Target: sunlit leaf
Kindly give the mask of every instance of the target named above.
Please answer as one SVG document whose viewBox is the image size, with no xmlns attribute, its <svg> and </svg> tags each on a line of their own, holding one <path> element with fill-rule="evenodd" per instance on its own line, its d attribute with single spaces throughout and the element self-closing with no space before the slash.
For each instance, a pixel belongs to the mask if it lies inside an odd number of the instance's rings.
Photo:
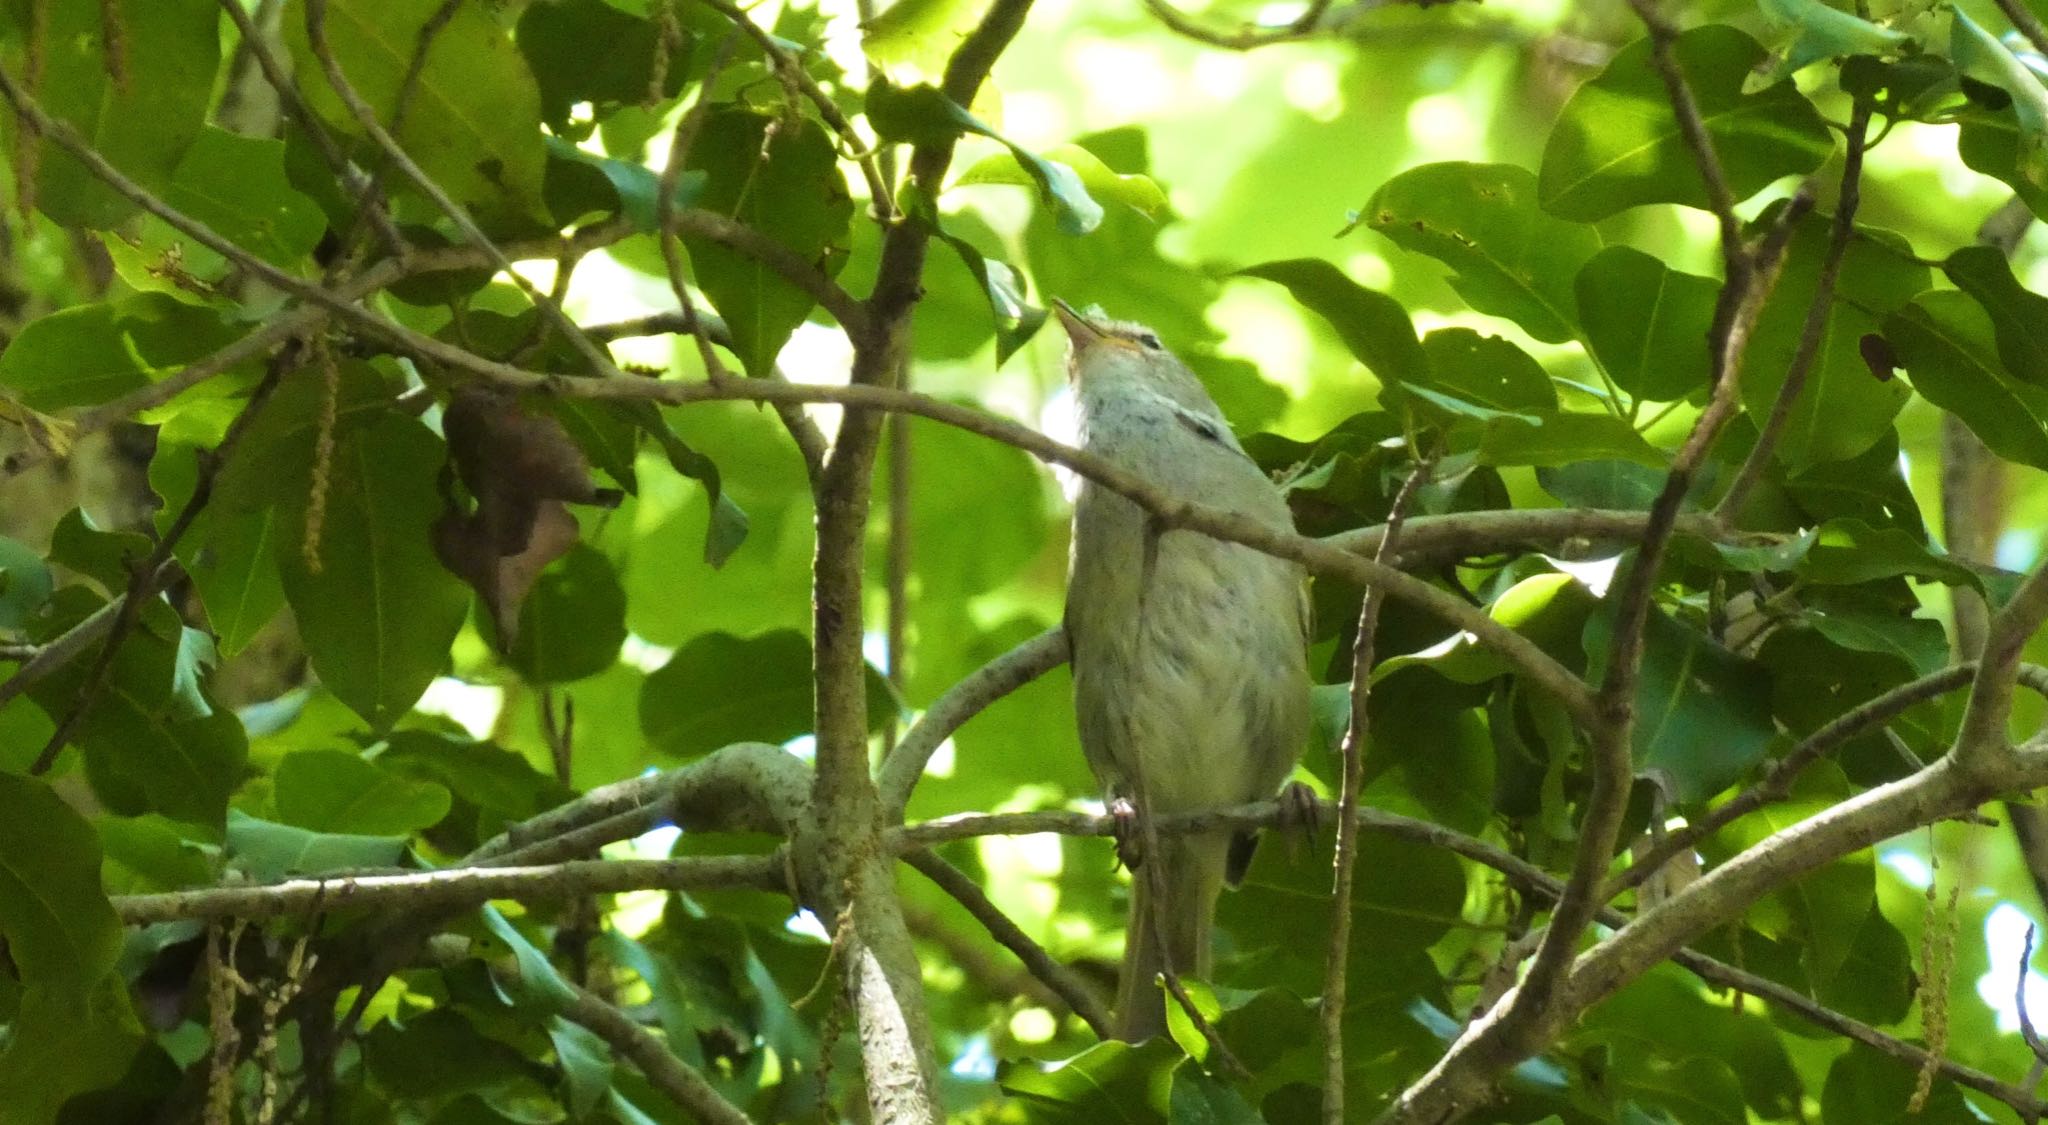
<svg viewBox="0 0 2048 1125">
<path fill-rule="evenodd" d="M 1669 202 L 1704 208 L 1709 202 L 1696 159 L 1685 141 L 1662 78 L 1652 63 L 1648 38 L 1624 48 L 1566 104 L 1544 150 L 1539 190 L 1543 208 L 1561 217 L 1592 221 L 1643 203 Z M 1812 172 L 1830 154 L 1834 142 L 1821 116 L 1788 80 L 1753 93 L 1744 93 L 1745 79 L 1767 54 L 1749 35 L 1726 25 L 1709 24 L 1680 33 L 1671 50 L 1686 79 L 1730 191 L 1740 201 L 1782 176 Z"/>
</svg>

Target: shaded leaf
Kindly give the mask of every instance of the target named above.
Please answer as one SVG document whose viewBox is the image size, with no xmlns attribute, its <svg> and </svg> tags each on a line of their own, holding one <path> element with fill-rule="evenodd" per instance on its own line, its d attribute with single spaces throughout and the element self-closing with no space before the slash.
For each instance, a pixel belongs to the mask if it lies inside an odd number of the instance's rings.
<svg viewBox="0 0 2048 1125">
<path fill-rule="evenodd" d="M 273 795 L 279 819 L 286 824 L 318 832 L 374 836 L 396 836 L 434 825 L 446 815 L 451 804 L 448 789 L 437 783 L 395 775 L 355 753 L 338 750 L 313 749 L 288 754 L 274 767 Z"/>
<path fill-rule="evenodd" d="M 1990 318 L 1999 356 L 2008 375 L 2028 384 L 2048 385 L 2048 299 L 2023 287 L 2014 277 L 2004 254 L 1989 246 L 1969 246 L 1954 251 L 1943 265 L 1944 274 L 1959 288 L 1976 300 Z"/>
<path fill-rule="evenodd" d="M 0 926 L 13 967 L 21 984 L 46 989 L 53 995 L 82 1000 L 114 966 L 121 946 L 121 925 L 100 886 L 100 844 L 92 828 L 41 780 L 0 773 Z"/>
<path fill-rule="evenodd" d="M 829 275 L 837 270 L 834 250 L 844 244 L 853 209 L 831 140 L 818 123 L 805 118 L 797 128 L 777 128 L 771 141 L 767 130 L 773 118 L 742 110 L 721 110 L 706 116 L 692 151 L 692 166 L 707 176 L 698 207 L 736 219 Z M 730 327 L 734 351 L 750 375 L 769 376 L 778 352 L 813 307 L 813 299 L 754 258 L 696 237 L 684 237 L 702 290 Z"/>
<path fill-rule="evenodd" d="M 161 190 L 203 127 L 211 101 L 219 59 L 218 8 L 205 0 L 119 0 L 111 5 L 78 0 L 61 0 L 41 6 L 44 42 L 63 46 L 45 51 L 36 96 L 49 115 L 69 123 L 95 150 L 144 187 Z M 134 213 L 136 207 L 54 143 L 44 141 L 34 165 L 37 172 L 36 204 L 54 221 L 67 225 L 109 229 Z M 110 11 L 122 24 L 122 39 L 149 49 L 122 51 L 123 81 L 113 80 L 102 16 Z"/>
<path fill-rule="evenodd" d="M 317 574 L 309 570 L 302 549 L 306 498 L 293 502 L 277 548 L 284 589 L 314 669 L 329 689 L 376 730 L 386 730 L 408 711 L 447 662 L 450 645 L 464 617 L 468 599 L 461 584 L 436 563 L 429 530 L 440 507 L 433 483 L 442 461 L 442 445 L 420 421 L 400 415 L 389 415 L 337 441 L 330 471 Z"/>
<path fill-rule="evenodd" d="M 1994 451 L 2007 459 L 2048 469 L 2048 429 L 2044 429 L 2041 412 L 2048 407 L 2048 390 L 2027 387 L 2012 378 L 1997 358 L 1992 323 L 1981 307 L 1963 292 L 1941 291 L 1926 293 L 1885 320 L 1883 332 L 1913 380 L 1914 389 L 1933 404 L 1958 416 Z"/>
<path fill-rule="evenodd" d="M 482 7 L 457 5 L 440 24 L 413 88 L 397 141 L 442 189 L 491 220 L 543 220 L 542 194 L 546 155 L 542 139 L 540 93 L 532 72 L 494 16 Z M 444 7 L 440 0 L 329 0 L 326 39 L 348 82 L 387 127 L 425 26 Z M 330 85 L 320 61 L 311 54 L 303 19 L 283 20 L 285 36 L 308 103 L 328 125 L 346 135 L 362 137 L 365 132 Z"/>
<path fill-rule="evenodd" d="M 226 853 L 234 867 L 258 882 L 274 882 L 291 875 L 312 875 L 359 868 L 391 867 L 397 863 L 406 850 L 406 839 L 401 835 L 373 836 L 318 832 L 253 817 L 236 808 L 228 812 L 226 828 Z"/>
<path fill-rule="evenodd" d="M 1707 388 L 1712 364 L 1707 342 L 1720 287 L 1716 280 L 1672 270 L 1652 256 L 1626 246 L 1610 246 L 1589 260 L 1574 279 L 1578 313 L 1590 349 L 1617 386 L 1641 400 L 1675 401 Z"/>
<path fill-rule="evenodd" d="M 1687 804 L 1703 801 L 1735 781 L 1764 756 L 1776 731 L 1769 708 L 1769 677 L 1762 667 L 1723 648 L 1711 638 L 1658 611 L 1652 613 L 1646 625 L 1636 692 L 1636 720 L 1632 729 L 1632 756 L 1640 773 L 1656 781 L 1674 801 Z M 1600 682 L 1611 647 L 1612 619 L 1606 612 L 1588 618 L 1584 636 L 1589 682 Z"/>
</svg>

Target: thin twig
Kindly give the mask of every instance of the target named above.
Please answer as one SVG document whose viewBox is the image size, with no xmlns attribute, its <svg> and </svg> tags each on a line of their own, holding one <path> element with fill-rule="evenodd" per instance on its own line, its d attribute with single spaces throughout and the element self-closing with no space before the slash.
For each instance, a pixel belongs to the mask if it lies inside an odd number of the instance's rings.
<svg viewBox="0 0 2048 1125">
<path fill-rule="evenodd" d="M 284 375 L 299 362 L 298 348 L 286 348 L 274 356 L 265 374 L 212 451 L 199 454 L 199 468 L 191 496 L 144 560 L 130 562 L 130 579 L 98 654 L 71 708 L 59 722 L 27 772 L 33 777 L 47 772 L 82 725 L 99 695 L 107 688 L 117 655 L 141 617 L 145 604 L 157 595 L 159 578 L 168 570 L 175 548 L 209 502 L 217 477 Z"/>
<path fill-rule="evenodd" d="M 1325 972 L 1325 983 L 1319 1011 L 1324 1042 L 1323 1116 L 1328 1125 L 1341 1125 L 1345 1120 L 1345 1062 L 1343 1023 L 1347 995 L 1353 889 L 1359 827 L 1357 816 L 1364 779 L 1365 746 L 1370 730 L 1371 683 L 1377 630 L 1385 593 L 1377 584 L 1364 592 L 1353 645 L 1349 719 L 1340 746 L 1342 769 L 1334 859 L 1332 918 Z M 1420 485 L 1430 476 L 1431 461 L 1423 461 L 1409 474 L 1392 502 L 1374 562 L 1385 566 L 1393 556 L 1410 505 Z"/>
<path fill-rule="evenodd" d="M 1313 0 L 1295 20 L 1283 25 L 1245 24 L 1231 32 L 1210 28 L 1195 20 L 1165 0 L 1145 0 L 1145 7 L 1169 30 L 1202 44 L 1232 51 L 1247 51 L 1261 47 L 1302 40 L 1317 33 L 1331 5 L 1330 0 Z"/>
<path fill-rule="evenodd" d="M 1099 999 L 1068 970 L 999 909 L 977 883 L 928 848 L 914 848 L 903 853 L 901 858 L 961 904 L 988 932 L 990 936 L 1016 956 L 1033 977 L 1050 989 L 1102 1039 L 1113 1036 L 1113 1026 Z"/>
<path fill-rule="evenodd" d="M 1766 470 L 1814 364 L 1833 309 L 1833 300 L 1845 253 L 1854 232 L 1854 218 L 1860 204 L 1860 187 L 1866 137 L 1872 111 L 1868 102 L 1857 101 L 1846 132 L 1847 148 L 1841 188 L 1821 269 L 1796 348 L 1777 397 L 1755 443 L 1714 512 L 1717 519 L 1729 523 L 1737 518 L 1752 489 Z"/>
<path fill-rule="evenodd" d="M 867 184 L 878 222 L 886 226 L 898 217 L 886 177 L 877 161 L 876 146 L 861 138 L 837 102 L 784 47 L 782 42 L 752 21 L 739 7 L 726 0 L 702 0 L 706 5 L 721 13 L 760 47 L 779 76 L 801 93 L 817 111 L 821 120 L 841 138 L 847 156 L 859 167 Z"/>
<path fill-rule="evenodd" d="M 606 349 L 589 339 L 559 304 L 537 288 L 514 268 L 512 261 L 476 223 L 465 208 L 451 196 L 408 155 L 394 134 L 397 127 L 396 109 L 392 129 L 387 129 L 348 79 L 325 35 L 326 0 L 306 0 L 305 24 L 312 53 L 320 63 L 331 87 L 385 157 L 453 222 L 471 244 L 483 250 L 498 270 L 507 275 L 565 337 L 599 376 L 622 377 Z M 430 35 L 451 17 L 460 0 L 450 0 L 423 26 L 414 69 L 422 65 Z"/>
<path fill-rule="evenodd" d="M 1800 741 L 1793 749 L 1772 763 L 1760 781 L 1681 828 L 1666 834 L 1599 893 L 1603 901 L 1643 883 L 1673 857 L 1689 850 L 1733 821 L 1789 795 L 1794 781 L 1810 765 L 1838 747 L 1863 734 L 1881 727 L 1916 705 L 1964 687 L 1976 673 L 1975 663 L 1952 666 L 1898 686 L 1840 715 Z"/>
<path fill-rule="evenodd" d="M 2048 56 L 2048 30 L 2027 6 L 2019 0 L 1994 0 L 1999 9 L 2037 52 Z"/>
<path fill-rule="evenodd" d="M 358 190 L 358 215 L 373 224 L 388 256 L 402 258 L 407 244 L 389 214 L 388 205 L 372 180 L 353 168 L 316 114 L 306 104 L 296 83 L 270 46 L 259 21 L 251 16 L 240 0 L 219 0 L 220 7 L 227 13 L 240 35 L 242 49 L 255 59 L 288 114 L 302 127 L 325 163 L 340 181 Z"/>
<path fill-rule="evenodd" d="M 1651 61 L 1665 87 L 1679 127 L 1680 136 L 1689 151 L 1706 190 L 1708 206 L 1717 219 L 1724 259 L 1732 261 L 1745 256 L 1740 219 L 1735 210 L 1735 199 L 1699 109 L 1674 50 L 1679 29 L 1657 8 L 1656 0 L 1629 0 L 1631 6 L 1646 26 L 1651 46 Z"/>
<path fill-rule="evenodd" d="M 878 784 L 886 814 L 892 822 L 900 818 L 905 804 L 932 754 L 957 729 L 995 701 L 1015 691 L 1068 659 L 1068 642 L 1064 630 L 1055 626 L 1029 639 L 956 682 L 912 725 L 889 751 L 878 773 Z"/>
</svg>

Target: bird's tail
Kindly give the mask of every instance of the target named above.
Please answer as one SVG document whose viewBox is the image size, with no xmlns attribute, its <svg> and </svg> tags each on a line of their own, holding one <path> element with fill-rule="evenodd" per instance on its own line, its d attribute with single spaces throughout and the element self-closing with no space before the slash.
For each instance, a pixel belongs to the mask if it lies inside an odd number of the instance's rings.
<svg viewBox="0 0 2048 1125">
<path fill-rule="evenodd" d="M 1216 902 L 1222 889 L 1230 836 L 1203 834 L 1160 839 L 1156 853 L 1147 855 L 1134 873 L 1125 951 L 1117 1005 L 1117 1035 L 1124 1040 L 1137 1043 L 1165 1029 L 1165 994 L 1156 980 L 1169 962 L 1177 976 L 1206 977 L 1211 968 L 1210 943 L 1211 925 Z M 1155 895 L 1164 896 L 1156 910 Z"/>
</svg>

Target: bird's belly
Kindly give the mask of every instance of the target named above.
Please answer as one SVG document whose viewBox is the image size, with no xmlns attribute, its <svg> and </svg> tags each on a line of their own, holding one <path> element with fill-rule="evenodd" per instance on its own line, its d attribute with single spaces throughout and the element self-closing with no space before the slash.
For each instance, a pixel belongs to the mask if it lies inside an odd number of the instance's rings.
<svg viewBox="0 0 2048 1125">
<path fill-rule="evenodd" d="M 1096 646 L 1082 645 L 1076 655 L 1076 675 L 1107 677 L 1118 712 L 1106 750 L 1125 787 L 1140 792 L 1153 810 L 1164 812 L 1231 805 L 1270 796 L 1290 766 L 1296 746 L 1273 745 L 1275 732 L 1297 726 L 1286 718 L 1302 705 L 1305 683 L 1291 568 L 1247 549 L 1172 533 L 1161 544 L 1149 578 L 1142 578 L 1134 622 L 1104 623 Z"/>
</svg>

